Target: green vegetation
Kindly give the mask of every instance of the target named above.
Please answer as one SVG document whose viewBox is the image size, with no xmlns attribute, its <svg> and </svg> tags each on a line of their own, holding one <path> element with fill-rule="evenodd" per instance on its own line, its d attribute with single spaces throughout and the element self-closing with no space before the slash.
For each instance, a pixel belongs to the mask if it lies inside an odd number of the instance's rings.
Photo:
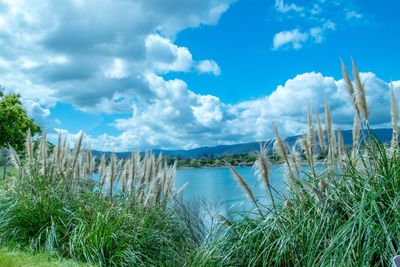
<svg viewBox="0 0 400 267">
<path fill-rule="evenodd" d="M 353 134 L 353 147 L 349 150 L 344 149 L 342 135 L 334 135 L 328 103 L 325 104 L 325 131 L 319 134 L 317 145 L 311 111 L 308 112 L 309 123 L 308 132 L 297 144 L 306 154 L 309 171 L 305 173 L 308 178 L 301 180 L 297 146 L 289 150 L 276 129 L 275 149 L 284 160 L 288 178 L 289 194 L 285 196 L 273 194 L 274 188 L 269 184 L 268 167 L 268 158 L 264 150 L 260 150 L 255 166 L 266 189 L 266 194 L 271 198 L 272 204 L 265 207 L 258 203 L 242 176 L 232 168 L 233 174 L 247 196 L 254 203 L 256 214 L 243 214 L 242 219 L 232 221 L 226 218 L 220 219 L 225 225 L 225 230 L 222 235 L 200 249 L 197 253 L 192 264 L 196 266 L 389 266 L 391 258 L 400 253 L 400 152 L 398 140 L 398 118 L 394 94 L 392 88 L 392 116 L 393 136 L 392 143 L 388 146 L 379 143 L 371 135 L 368 120 L 369 115 L 365 95 L 365 91 L 356 67 L 353 62 L 354 88 L 344 65 L 343 71 L 352 104 L 355 109 L 355 120 Z M 326 153 L 325 170 L 318 172 L 315 167 L 315 151 L 317 146 Z M 360 129 L 366 129 L 367 134 L 360 135 Z M 317 127 L 322 128 L 318 119 Z"/>
<path fill-rule="evenodd" d="M 202 227 L 204 222 L 194 209 L 177 201 L 179 193 L 172 189 L 176 165 L 169 165 L 164 158 L 134 153 L 129 160 L 119 160 L 113 155 L 107 160 L 103 157 L 96 163 L 89 150 L 83 149 L 81 135 L 73 150 L 69 149 L 68 143 L 60 137 L 56 146 L 49 148 L 45 133 L 41 138 L 35 153 L 31 133 L 27 134 L 23 154 L 10 149 L 11 161 L 15 167 L 14 178 L 9 178 L 0 185 L 0 246 L 21 248 L 102 266 L 389 266 L 391 257 L 400 253 L 400 151 L 398 139 L 398 117 L 394 92 L 391 91 L 393 136 L 391 144 L 382 145 L 372 136 L 368 120 L 369 116 L 364 87 L 355 64 L 353 64 L 354 83 L 343 64 L 343 74 L 355 115 L 352 147 L 345 147 L 341 133 L 333 128 L 329 106 L 325 101 L 325 125 L 309 108 L 307 133 L 289 148 L 275 128 L 274 154 L 270 155 L 265 147 L 261 147 L 257 155 L 246 155 L 215 159 L 202 159 L 177 163 L 181 166 L 212 166 L 225 160 L 231 168 L 234 177 L 254 206 L 254 210 L 240 213 L 235 219 L 219 217 L 219 228 L 206 233 Z M 272 202 L 268 205 L 260 204 L 246 181 L 232 166 L 242 162 L 254 162 L 254 167 L 265 188 L 265 193 Z M 284 195 L 271 186 L 269 179 L 270 163 L 278 160 L 283 162 L 287 175 L 288 194 Z M 10 252 L 0 252 L 0 264 L 4 253 L 6 264 L 15 264 L 6 255 Z M 323 160 L 324 169 L 316 168 L 316 160 Z M 308 172 L 302 172 L 302 162 L 308 164 Z"/>
<path fill-rule="evenodd" d="M 20 96 L 16 94 L 11 94 L 5 95 L 0 90 L 0 148 L 10 145 L 15 149 L 19 151 L 23 149 L 25 136 L 28 129 L 34 134 L 40 132 L 40 128 L 34 121 L 28 117 L 26 111 L 22 108 L 22 104 L 20 100 Z"/>
<path fill-rule="evenodd" d="M 51 255 L 42 253 L 40 254 L 34 254 L 27 252 L 12 250 L 4 249 L 0 249 L 0 266 L 5 267 L 88 267 L 91 265 L 85 264 L 80 264 L 75 262 L 62 259 L 58 259 Z"/>
<path fill-rule="evenodd" d="M 95 166 L 91 152 L 82 148 L 82 135 L 78 140 L 73 151 L 69 149 L 68 141 L 60 139 L 52 152 L 48 154 L 48 144 L 45 133 L 40 140 L 38 150 L 35 154 L 31 135 L 28 133 L 25 143 L 24 157 L 20 157 L 14 149 L 10 148 L 11 160 L 17 172 L 16 178 L 7 180 L 0 188 L 0 244 L 4 246 L 16 246 L 40 252 L 46 252 L 79 261 L 106 266 L 183 266 L 196 245 L 185 223 L 180 219 L 179 214 L 171 204 L 171 200 L 177 194 L 172 189 L 175 166 L 169 166 L 160 158 L 147 153 L 143 158 L 135 152 L 129 160 L 119 160 L 113 155 L 107 164 L 104 156 L 97 167 L 99 174 L 98 182 L 93 181 Z M 116 191 L 117 185 L 122 190 Z"/>
<path fill-rule="evenodd" d="M 23 147 L 26 132 L 29 130 L 34 134 L 40 132 L 40 128 L 34 121 L 28 117 L 26 111 L 22 108 L 22 104 L 20 100 L 20 96 L 17 94 L 10 94 L 6 95 L 0 90 L 0 158 L 1 156 L 0 165 L 2 166 L 3 174 L 3 181 L 7 174 L 8 161 L 7 160 L 8 153 L 7 147 L 11 146 L 18 151 L 21 151 Z"/>
<path fill-rule="evenodd" d="M 252 166 L 255 161 L 257 156 L 256 153 L 249 153 L 247 154 L 238 154 L 230 156 L 220 157 L 217 158 L 205 156 L 200 158 L 185 159 L 179 158 L 175 159 L 171 158 L 168 160 L 172 163 L 176 159 L 178 168 L 187 167 L 191 168 L 208 167 L 219 167 L 226 166 L 226 162 L 233 166 Z"/>
</svg>

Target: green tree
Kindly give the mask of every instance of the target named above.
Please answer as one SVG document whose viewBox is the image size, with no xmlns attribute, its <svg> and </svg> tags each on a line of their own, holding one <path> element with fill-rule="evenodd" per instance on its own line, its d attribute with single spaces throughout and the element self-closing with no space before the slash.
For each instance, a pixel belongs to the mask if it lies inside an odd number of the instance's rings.
<svg viewBox="0 0 400 267">
<path fill-rule="evenodd" d="M 40 132 L 40 128 L 33 119 L 29 118 L 25 110 L 23 109 L 22 104 L 20 99 L 20 95 L 16 94 L 5 94 L 0 91 L 0 147 L 4 152 L 8 145 L 8 144 L 18 151 L 22 150 L 24 143 L 26 132 L 30 129 L 31 133 L 34 134 Z M 4 156 L 3 161 L 4 169 L 3 174 L 3 178 L 5 178 L 6 169 L 7 165 L 6 156 Z"/>
</svg>

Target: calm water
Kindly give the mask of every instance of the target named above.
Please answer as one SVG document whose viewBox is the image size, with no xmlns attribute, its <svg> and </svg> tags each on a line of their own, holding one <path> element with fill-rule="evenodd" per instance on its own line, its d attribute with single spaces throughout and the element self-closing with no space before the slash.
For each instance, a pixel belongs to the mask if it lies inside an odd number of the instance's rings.
<svg viewBox="0 0 400 267">
<path fill-rule="evenodd" d="M 237 183 L 233 178 L 231 171 L 227 168 L 201 168 L 197 169 L 178 169 L 175 181 L 175 188 L 179 188 L 186 184 L 183 194 L 184 201 L 193 201 L 204 200 L 217 206 L 225 212 L 223 213 L 229 213 L 237 211 L 250 210 L 252 206 Z M 267 204 L 271 203 L 266 190 L 263 186 L 262 182 L 258 181 L 254 173 L 254 169 L 250 167 L 242 167 L 237 169 L 240 174 L 244 177 L 252 189 L 256 197 L 260 203 Z M 272 166 L 270 169 L 270 181 L 272 186 L 279 192 L 284 192 L 286 191 L 284 170 L 282 166 Z"/>
</svg>

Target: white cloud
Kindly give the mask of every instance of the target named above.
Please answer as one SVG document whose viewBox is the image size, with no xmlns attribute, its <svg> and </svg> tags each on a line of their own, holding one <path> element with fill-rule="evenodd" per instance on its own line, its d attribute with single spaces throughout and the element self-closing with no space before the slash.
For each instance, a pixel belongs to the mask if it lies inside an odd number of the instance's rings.
<svg viewBox="0 0 400 267">
<path fill-rule="evenodd" d="M 277 50 L 284 47 L 289 48 L 295 49 L 299 49 L 303 47 L 305 43 L 311 39 L 313 43 L 320 43 L 325 40 L 325 35 L 327 31 L 332 31 L 336 29 L 336 25 L 331 21 L 327 20 L 319 27 L 315 27 L 311 28 L 308 32 L 302 32 L 298 29 L 294 29 L 289 31 L 284 31 L 276 33 L 273 39 L 273 50 Z"/>
<path fill-rule="evenodd" d="M 194 116 L 199 123 L 204 126 L 209 127 L 216 125 L 222 120 L 223 116 L 222 110 L 223 106 L 219 99 L 217 97 L 210 95 L 206 95 L 204 96 L 198 96 L 197 101 L 199 105 L 195 105 L 191 107 L 193 112 Z"/>
<path fill-rule="evenodd" d="M 123 78 L 128 76 L 128 71 L 126 67 L 126 63 L 122 59 L 118 58 L 114 58 L 112 61 L 112 64 L 104 71 L 104 75 L 108 78 L 114 78 L 118 79 Z"/>
<path fill-rule="evenodd" d="M 297 29 L 295 29 L 288 31 L 284 31 L 276 33 L 273 39 L 273 49 L 276 50 L 282 47 L 287 45 L 293 48 L 294 49 L 300 49 L 307 40 L 308 38 L 308 34 L 306 33 L 301 32 Z"/>
<path fill-rule="evenodd" d="M 197 64 L 196 68 L 199 73 L 211 73 L 217 76 L 221 74 L 221 71 L 219 66 L 215 61 L 211 60 L 202 60 Z"/>
<path fill-rule="evenodd" d="M 320 0 L 316 1 L 305 1 L 301 7 L 293 3 L 288 5 L 284 0 L 275 0 L 276 19 L 279 21 L 286 22 L 293 19 L 298 26 L 295 29 L 282 31 L 275 34 L 273 38 L 273 49 L 276 50 L 282 47 L 297 49 L 302 48 L 305 44 L 320 43 L 326 39 L 327 32 L 336 30 L 337 27 L 341 27 L 349 25 L 352 21 L 357 20 L 359 21 L 366 16 L 355 9 L 353 1 L 335 1 L 324 1 Z M 367 20 L 364 19 L 361 21 L 365 22 Z M 302 31 L 299 30 L 301 27 Z"/>
<path fill-rule="evenodd" d="M 363 18 L 363 15 L 360 13 L 354 10 L 350 10 L 346 12 L 346 19 L 348 20 L 355 19 L 359 19 Z"/>
<path fill-rule="evenodd" d="M 271 125 L 275 124 L 280 128 L 282 135 L 288 136 L 304 133 L 307 128 L 306 108 L 308 102 L 314 112 L 318 112 L 323 121 L 324 100 L 327 96 L 331 108 L 334 125 L 343 129 L 352 129 L 354 113 L 344 82 L 316 72 L 310 72 L 298 75 L 279 86 L 269 95 L 254 100 L 242 102 L 232 105 L 223 103 L 220 99 L 214 96 L 196 94 L 189 90 L 186 83 L 180 79 L 168 80 L 154 74 L 149 74 L 146 78 L 152 91 L 156 97 L 147 105 L 135 105 L 130 118 L 115 120 L 114 127 L 122 133 L 116 136 L 104 135 L 89 138 L 92 148 L 106 150 L 125 151 L 133 149 L 164 148 L 191 148 L 199 146 L 265 140 L 272 137 Z M 362 82 L 365 82 L 368 103 L 371 115 L 370 122 L 373 126 L 381 127 L 390 125 L 390 107 L 389 84 L 378 78 L 372 72 L 361 73 Z M 395 86 L 400 86 L 400 82 L 394 82 Z"/>
<path fill-rule="evenodd" d="M 275 0 L 275 7 L 278 12 L 285 13 L 292 11 L 299 12 L 303 11 L 304 8 L 293 3 L 289 4 L 286 4 L 284 0 Z"/>
<path fill-rule="evenodd" d="M 185 47 L 179 47 L 175 45 L 168 39 L 155 34 L 147 36 L 145 43 L 147 57 L 150 63 L 154 66 L 154 70 L 158 72 L 183 71 L 187 71 L 191 68 L 193 63 L 192 59 L 192 55 L 189 50 Z"/>
<path fill-rule="evenodd" d="M 58 102 L 70 103 L 81 110 L 95 112 L 125 112 L 132 108 L 126 103 L 151 101 L 152 93 L 145 78 L 148 73 L 163 74 L 170 72 L 191 70 L 195 64 L 188 48 L 174 44 L 175 35 L 184 29 L 198 26 L 203 24 L 212 25 L 216 24 L 219 18 L 229 7 L 233 0 L 208 0 L 172 1 L 157 0 L 149 1 L 138 0 L 70 1 L 55 1 L 46 0 L 39 3 L 26 0 L 16 0 L 3 2 L 0 11 L 1 24 L 0 31 L 0 70 L 2 74 L 2 85 L 22 94 L 23 99 L 30 99 L 48 107 Z"/>
<path fill-rule="evenodd" d="M 321 43 L 325 38 L 324 34 L 328 31 L 330 30 L 332 31 L 336 29 L 336 25 L 331 21 L 327 21 L 320 27 L 315 27 L 310 29 L 309 34 L 314 40 L 315 43 Z"/>
<path fill-rule="evenodd" d="M 47 118 L 50 114 L 51 113 L 49 109 L 42 107 L 39 103 L 32 100 L 23 100 L 22 103 L 23 108 L 25 109 L 29 117 L 34 119 L 36 122 L 43 126 L 47 123 Z"/>
</svg>

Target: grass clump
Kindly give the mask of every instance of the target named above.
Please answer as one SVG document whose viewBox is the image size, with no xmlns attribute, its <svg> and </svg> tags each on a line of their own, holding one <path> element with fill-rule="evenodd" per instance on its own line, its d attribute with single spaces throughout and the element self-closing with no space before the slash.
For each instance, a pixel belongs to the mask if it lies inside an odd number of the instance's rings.
<svg viewBox="0 0 400 267">
<path fill-rule="evenodd" d="M 167 165 L 162 158 L 149 154 L 142 156 L 135 152 L 129 160 L 119 160 L 113 155 L 110 159 L 102 158 L 97 165 L 89 149 L 85 149 L 82 144 L 82 135 L 77 141 L 73 150 L 69 149 L 68 142 L 60 137 L 57 146 L 49 152 L 45 133 L 41 138 L 38 150 L 32 146 L 32 138 L 28 132 L 26 143 L 26 148 L 21 158 L 11 147 L 11 160 L 18 174 L 0 187 L 0 243 L 4 245 L 31 249 L 38 252 L 43 251 L 67 258 L 103 266 L 180 266 L 186 264 L 186 260 L 194 247 L 194 243 L 188 233 L 186 225 L 182 222 L 172 205 L 171 200 L 176 193 L 171 189 L 176 167 Z"/>
<path fill-rule="evenodd" d="M 238 220 L 224 221 L 222 234 L 212 242 L 203 246 L 195 255 L 193 265 L 198 266 L 387 266 L 391 264 L 391 258 L 400 253 L 400 157 L 397 132 L 398 122 L 395 97 L 392 92 L 392 116 L 393 138 L 391 144 L 381 144 L 371 134 L 368 121 L 369 112 L 367 107 L 364 84 L 360 80 L 357 68 L 353 61 L 354 88 L 345 66 L 342 66 L 352 105 L 355 109 L 355 118 L 352 147 L 344 147 L 343 139 L 339 131 L 333 129 L 328 102 L 325 103 L 325 130 L 316 113 L 319 147 L 315 144 L 312 114 L 308 109 L 308 133 L 290 150 L 276 131 L 275 148 L 284 162 L 287 174 L 288 195 L 270 194 L 274 190 L 268 182 L 266 166 L 265 151 L 261 148 L 256 166 L 257 174 L 263 182 L 272 201 L 271 205 L 263 206 L 254 199 L 246 187 L 239 183 L 255 205 L 256 213 L 245 214 Z M 305 156 L 309 171 L 301 172 L 299 156 Z M 315 159 L 324 158 L 320 166 L 316 166 Z M 236 180 L 238 174 L 233 170 Z"/>
<path fill-rule="evenodd" d="M 5 267 L 89 267 L 92 265 L 86 264 L 81 264 L 70 260 L 58 259 L 51 255 L 43 253 L 37 254 L 31 254 L 33 253 L 17 250 L 11 250 L 3 248 L 4 249 L 0 249 L 0 266 Z"/>
</svg>

